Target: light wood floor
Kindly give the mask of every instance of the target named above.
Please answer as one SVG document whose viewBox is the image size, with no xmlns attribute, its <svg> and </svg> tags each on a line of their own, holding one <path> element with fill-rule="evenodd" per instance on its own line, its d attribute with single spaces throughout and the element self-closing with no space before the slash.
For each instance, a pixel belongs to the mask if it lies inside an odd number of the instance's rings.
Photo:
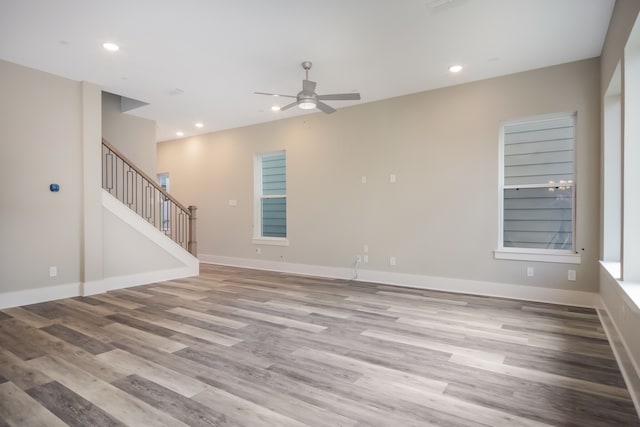
<svg viewBox="0 0 640 427">
<path fill-rule="evenodd" d="M 73 298 L 0 311 L 0 426 L 116 425 L 167 426 L 425 426 L 628 426 L 640 424 L 595 310 L 555 305 L 469 296 L 203 265 L 198 278 L 165 282 L 84 298 Z"/>
</svg>

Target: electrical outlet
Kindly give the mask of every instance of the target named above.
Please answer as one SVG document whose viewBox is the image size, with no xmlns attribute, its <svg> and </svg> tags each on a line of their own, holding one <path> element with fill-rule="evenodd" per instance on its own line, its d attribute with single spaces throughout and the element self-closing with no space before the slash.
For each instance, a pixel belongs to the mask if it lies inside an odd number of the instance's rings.
<svg viewBox="0 0 640 427">
<path fill-rule="evenodd" d="M 392 256 L 389 259 L 389 263 L 391 266 L 395 266 L 396 264 L 396 257 Z"/>
<path fill-rule="evenodd" d="M 363 251 L 364 253 L 368 253 L 369 252 L 369 248 L 368 245 L 365 244 L 363 247 Z"/>
<path fill-rule="evenodd" d="M 568 280 L 571 281 L 576 281 L 576 270 L 568 270 Z"/>
<path fill-rule="evenodd" d="M 366 265 L 369 261 L 368 255 L 364 255 L 363 257 L 363 261 Z"/>
<path fill-rule="evenodd" d="M 396 175 L 394 174 L 390 174 L 390 183 L 396 183 Z"/>
<path fill-rule="evenodd" d="M 49 273 L 50 277 L 56 277 L 57 275 L 57 266 L 50 266 Z"/>
<path fill-rule="evenodd" d="M 261 248 L 256 248 L 255 250 L 256 254 L 261 254 Z"/>
<path fill-rule="evenodd" d="M 527 267 L 527 272 L 526 270 L 527 276 L 528 277 L 533 277 L 534 275 L 534 268 L 532 267 Z"/>
<path fill-rule="evenodd" d="M 367 182 L 367 178 L 366 176 L 362 176 L 361 178 L 361 182 L 362 184 L 366 184 Z"/>
</svg>

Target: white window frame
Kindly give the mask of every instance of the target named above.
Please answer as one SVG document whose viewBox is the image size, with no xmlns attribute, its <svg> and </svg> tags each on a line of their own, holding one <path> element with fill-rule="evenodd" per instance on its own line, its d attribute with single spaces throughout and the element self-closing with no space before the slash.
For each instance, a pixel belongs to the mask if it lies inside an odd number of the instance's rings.
<svg viewBox="0 0 640 427">
<path fill-rule="evenodd" d="M 252 243 L 258 245 L 289 246 L 289 242 L 288 237 L 266 237 L 262 236 L 262 221 L 261 208 L 263 199 L 276 198 L 287 198 L 287 194 L 281 195 L 263 195 L 263 190 L 262 161 L 264 157 L 282 154 L 285 154 L 285 163 L 286 161 L 286 150 L 281 150 L 269 152 L 259 153 L 254 156 L 254 217 L 253 236 Z M 287 212 L 286 216 L 288 222 L 288 202 L 287 205 Z M 287 233 L 288 236 L 288 228 Z"/>
<path fill-rule="evenodd" d="M 577 115 L 575 111 L 570 113 L 558 113 L 530 116 L 511 120 L 501 121 L 499 129 L 499 155 L 498 216 L 498 244 L 494 254 L 494 259 L 546 262 L 556 263 L 581 264 L 581 255 L 576 252 L 576 191 L 577 187 L 576 172 L 577 146 L 575 132 L 574 137 L 573 157 L 574 167 L 572 189 L 573 187 L 572 210 L 572 249 L 568 250 L 560 249 L 547 249 L 504 247 L 504 190 L 511 188 L 536 188 L 543 187 L 543 184 L 520 185 L 504 185 L 504 135 L 505 127 L 522 124 L 540 122 L 571 117 L 574 121 L 574 130 L 577 130 Z"/>
</svg>

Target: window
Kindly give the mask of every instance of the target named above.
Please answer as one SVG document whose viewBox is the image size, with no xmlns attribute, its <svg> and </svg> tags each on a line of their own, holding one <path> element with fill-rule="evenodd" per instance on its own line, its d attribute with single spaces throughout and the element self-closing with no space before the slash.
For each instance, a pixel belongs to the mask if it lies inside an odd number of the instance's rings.
<svg viewBox="0 0 640 427">
<path fill-rule="evenodd" d="M 170 202 L 166 196 L 159 194 L 160 200 L 160 230 L 166 234 L 170 234 Z M 162 173 L 157 175 L 158 181 L 162 189 L 168 193 L 169 191 L 169 173 Z"/>
<path fill-rule="evenodd" d="M 622 121 L 621 86 L 621 68 L 619 62 L 603 100 L 604 121 L 603 170 L 603 219 L 602 260 L 612 264 L 613 270 L 617 272 L 616 278 L 620 278 L 620 270 L 622 239 Z"/>
<path fill-rule="evenodd" d="M 640 219 L 640 167 L 640 123 L 638 119 L 640 112 L 640 25 L 638 20 L 634 27 L 625 48 L 624 57 L 624 67 L 622 87 L 624 93 L 622 97 L 624 120 L 622 157 L 623 167 L 622 165 L 623 175 L 621 183 L 622 191 L 622 234 L 622 254 L 621 277 L 624 282 L 640 283 Z M 638 301 L 637 297 L 633 300 Z"/>
<path fill-rule="evenodd" d="M 575 114 L 555 114 L 502 123 L 500 132 L 501 204 L 500 247 L 496 253 L 496 258 L 509 259 L 522 259 L 538 261 L 579 263 L 579 256 L 574 252 L 575 205 L 574 152 Z"/>
<path fill-rule="evenodd" d="M 255 179 L 255 204 L 254 243 L 287 245 L 286 206 L 286 153 L 283 151 L 272 153 L 260 154 L 256 156 L 254 165 L 255 169 L 254 175 Z"/>
</svg>

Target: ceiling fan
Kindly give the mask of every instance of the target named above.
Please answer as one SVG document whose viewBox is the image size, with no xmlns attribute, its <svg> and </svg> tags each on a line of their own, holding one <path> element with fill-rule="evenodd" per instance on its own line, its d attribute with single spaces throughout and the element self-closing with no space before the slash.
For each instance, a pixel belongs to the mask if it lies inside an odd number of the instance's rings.
<svg viewBox="0 0 640 427">
<path fill-rule="evenodd" d="M 361 100 L 360 93 L 349 93 L 337 94 L 319 95 L 315 93 L 316 86 L 316 82 L 308 80 L 308 76 L 309 70 L 313 63 L 306 61 L 301 64 L 306 73 L 306 77 L 302 82 L 302 90 L 296 96 L 259 92 L 254 92 L 254 94 L 276 96 L 290 98 L 294 98 L 297 100 L 282 107 L 278 110 L 283 111 L 297 105 L 300 109 L 310 109 L 317 108 L 325 113 L 330 114 L 336 111 L 335 109 L 322 101 L 327 100 Z"/>
</svg>

